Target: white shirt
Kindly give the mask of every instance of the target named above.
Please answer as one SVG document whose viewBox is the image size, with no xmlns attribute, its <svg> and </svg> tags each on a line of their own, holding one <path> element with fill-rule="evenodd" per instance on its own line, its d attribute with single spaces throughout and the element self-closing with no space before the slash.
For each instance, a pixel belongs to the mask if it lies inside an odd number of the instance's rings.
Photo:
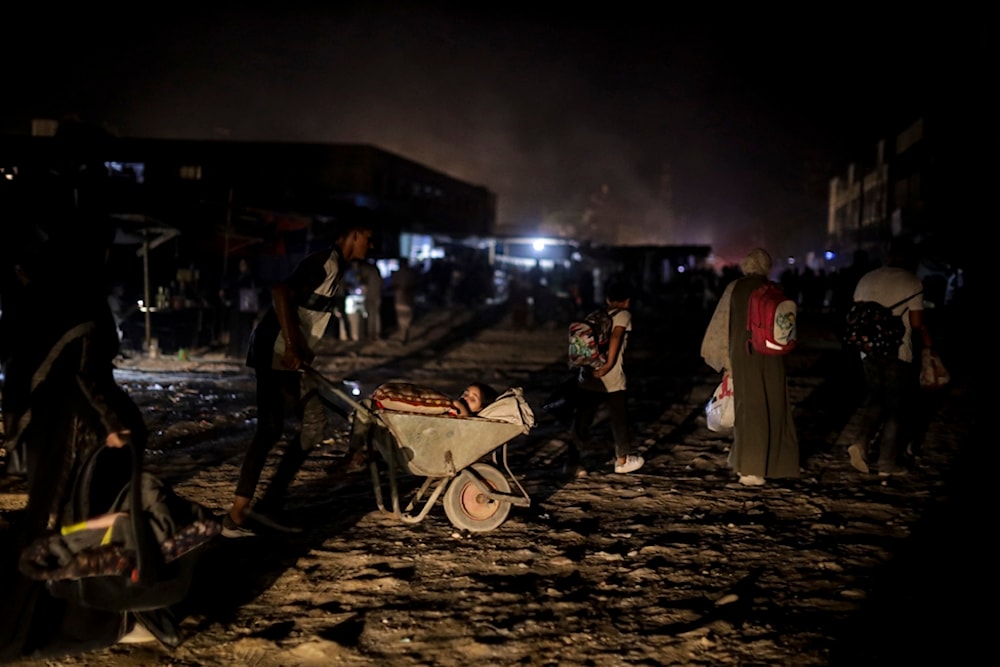
<svg viewBox="0 0 1000 667">
<path fill-rule="evenodd" d="M 614 366 L 608 373 L 600 378 L 607 392 L 622 391 L 626 389 L 626 378 L 623 364 L 624 356 L 628 338 L 628 334 L 632 329 L 632 318 L 629 310 L 620 310 L 612 317 L 612 331 L 618 327 L 623 327 L 625 330 Z"/>
<path fill-rule="evenodd" d="M 909 316 L 909 310 L 923 311 L 923 286 L 921 280 L 911 271 L 898 267 L 882 267 L 866 273 L 859 281 L 854 293 L 854 301 L 873 301 L 887 307 L 902 302 L 893 309 L 893 314 L 900 317 L 904 325 L 905 331 L 902 344 L 899 349 L 898 359 L 910 363 L 913 359 L 913 354 Z"/>
</svg>

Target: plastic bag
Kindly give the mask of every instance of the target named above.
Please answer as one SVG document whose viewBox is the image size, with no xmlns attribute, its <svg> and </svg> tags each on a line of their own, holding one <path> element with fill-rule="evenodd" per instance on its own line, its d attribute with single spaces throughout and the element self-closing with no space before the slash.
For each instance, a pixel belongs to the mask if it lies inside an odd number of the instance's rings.
<svg viewBox="0 0 1000 667">
<path fill-rule="evenodd" d="M 949 373 L 943 364 L 940 357 L 937 353 L 930 349 L 924 348 L 921 354 L 920 383 L 920 387 L 924 389 L 931 389 L 943 387 L 949 383 L 951 378 Z"/>
<path fill-rule="evenodd" d="M 707 424 L 709 429 L 716 432 L 728 431 L 733 428 L 735 420 L 735 414 L 734 397 L 731 376 L 727 370 L 705 407 Z"/>
</svg>

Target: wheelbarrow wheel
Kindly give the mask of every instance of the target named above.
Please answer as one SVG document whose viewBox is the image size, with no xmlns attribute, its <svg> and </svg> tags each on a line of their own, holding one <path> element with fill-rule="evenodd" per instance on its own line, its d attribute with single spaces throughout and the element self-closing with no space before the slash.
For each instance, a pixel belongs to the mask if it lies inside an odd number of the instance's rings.
<svg viewBox="0 0 1000 667">
<path fill-rule="evenodd" d="M 446 515 L 455 527 L 473 532 L 486 532 L 494 529 L 504 522 L 510 511 L 511 503 L 493 500 L 485 496 L 477 486 L 475 476 L 468 468 L 460 472 L 450 483 L 442 500 Z M 471 466 L 493 489 L 505 493 L 510 493 L 510 485 L 502 473 L 494 467 L 485 463 L 476 463 Z"/>
</svg>

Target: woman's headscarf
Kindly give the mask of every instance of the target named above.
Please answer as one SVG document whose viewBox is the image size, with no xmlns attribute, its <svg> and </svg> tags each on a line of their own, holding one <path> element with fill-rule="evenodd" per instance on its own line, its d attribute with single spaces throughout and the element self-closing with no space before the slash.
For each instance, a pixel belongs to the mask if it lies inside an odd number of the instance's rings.
<svg viewBox="0 0 1000 667">
<path fill-rule="evenodd" d="M 741 262 L 740 266 L 744 275 L 769 275 L 772 267 L 772 260 L 768 252 L 761 248 L 756 248 L 749 252 Z"/>
</svg>

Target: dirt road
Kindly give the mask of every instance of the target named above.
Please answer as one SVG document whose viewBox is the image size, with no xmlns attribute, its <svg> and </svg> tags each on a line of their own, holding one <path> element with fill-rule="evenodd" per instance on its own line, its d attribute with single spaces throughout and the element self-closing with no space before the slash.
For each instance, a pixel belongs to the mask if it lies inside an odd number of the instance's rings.
<svg viewBox="0 0 1000 667">
<path fill-rule="evenodd" d="M 390 377 L 403 377 L 457 394 L 470 379 L 484 379 L 499 388 L 522 386 L 539 424 L 509 447 L 509 463 L 532 500 L 529 508 L 513 508 L 502 526 L 487 533 L 460 532 L 437 506 L 419 523 L 408 525 L 377 510 L 371 480 L 363 474 L 331 476 L 327 470 L 346 446 L 346 423 L 340 422 L 308 461 L 293 490 L 287 520 L 306 529 L 301 534 L 218 541 L 205 555 L 195 592 L 181 611 L 187 640 L 173 652 L 153 645 L 122 646 L 45 665 L 792 665 L 869 664 L 941 657 L 960 665 L 982 647 L 975 630 L 984 622 L 962 597 L 985 573 L 985 539 L 967 527 L 981 520 L 981 499 L 966 469 L 973 420 L 963 375 L 945 392 L 928 398 L 924 412 L 928 426 L 918 467 L 907 477 L 884 480 L 851 470 L 845 452 L 854 429 L 851 366 L 823 326 L 804 324 L 802 347 L 787 359 L 803 457 L 803 477 L 752 488 L 740 486 L 725 465 L 730 439 L 706 430 L 701 409 L 718 378 L 697 357 L 702 313 L 667 322 L 639 312 L 628 352 L 631 402 L 636 436 L 648 463 L 635 475 L 610 473 L 610 446 L 586 453 L 589 475 L 578 479 L 563 473 L 564 424 L 542 408 L 565 380 L 563 327 L 514 330 L 503 324 L 478 331 L 473 314 L 439 313 L 422 322 L 422 337 L 405 346 L 382 341 L 320 358 L 317 363 L 326 377 L 354 376 L 367 391 Z M 253 380 L 238 366 L 206 357 L 185 362 L 137 360 L 126 364 L 119 377 L 146 412 L 155 436 L 149 452 L 149 468 L 171 482 L 178 492 L 221 512 L 230 500 L 244 444 L 253 432 Z"/>
</svg>

